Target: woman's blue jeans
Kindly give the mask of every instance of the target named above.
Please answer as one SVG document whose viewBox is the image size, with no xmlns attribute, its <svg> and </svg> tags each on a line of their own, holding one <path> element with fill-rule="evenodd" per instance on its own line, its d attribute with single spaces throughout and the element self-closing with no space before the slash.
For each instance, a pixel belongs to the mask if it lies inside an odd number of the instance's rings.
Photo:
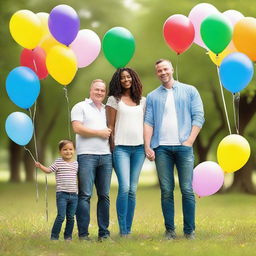
<svg viewBox="0 0 256 256">
<path fill-rule="evenodd" d="M 66 225 L 64 233 L 64 239 L 68 239 L 72 238 L 72 233 L 74 225 L 74 216 L 76 212 L 77 207 L 78 197 L 76 193 L 61 192 L 57 192 L 56 194 L 57 212 L 58 210 L 57 216 L 54 223 L 51 234 L 51 239 L 54 240 L 58 240 L 60 231 L 61 231 L 62 224 L 66 216 Z"/>
<path fill-rule="evenodd" d="M 164 217 L 166 230 L 175 230 L 174 219 L 174 200 L 173 193 L 175 185 L 174 176 L 174 165 L 176 165 L 182 197 L 183 219 L 184 226 L 183 230 L 185 234 L 191 234 L 195 229 L 195 200 L 193 191 L 192 186 L 192 182 L 194 162 L 194 158 L 193 151 L 192 147 L 180 145 L 181 146 L 160 146 L 154 149 L 155 153 L 155 160 L 161 191 L 161 199 L 162 209 Z"/>
<path fill-rule="evenodd" d="M 114 167 L 118 180 L 119 187 L 118 188 L 118 194 L 116 203 L 117 213 L 120 231 L 120 234 L 128 234 L 131 232 L 131 228 L 133 219 L 136 202 L 136 194 L 137 186 L 141 169 L 145 159 L 144 145 L 134 146 L 122 146 L 119 145 L 114 148 L 113 157 L 113 163 Z"/>
</svg>

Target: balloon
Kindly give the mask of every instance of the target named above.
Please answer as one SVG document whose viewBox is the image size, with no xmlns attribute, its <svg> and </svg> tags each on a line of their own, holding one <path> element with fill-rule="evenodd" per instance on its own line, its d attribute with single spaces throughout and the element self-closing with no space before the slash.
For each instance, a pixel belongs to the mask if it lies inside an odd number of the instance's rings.
<svg viewBox="0 0 256 256">
<path fill-rule="evenodd" d="M 68 46 L 76 37 L 80 28 L 80 21 L 78 15 L 75 10 L 71 7 L 67 5 L 62 4 L 57 6 L 53 8 L 50 14 L 48 23 L 49 27 L 49 29 L 51 33 L 57 41 Z"/>
<path fill-rule="evenodd" d="M 252 61 L 256 61 L 256 52 L 255 48 L 256 42 L 256 19 L 251 17 L 246 17 L 237 22 L 234 28 L 233 39 L 235 46 L 238 50 L 239 51 L 246 54 Z"/>
<path fill-rule="evenodd" d="M 210 15 L 202 21 L 200 32 L 201 32 L 201 36 L 205 44 L 210 50 L 216 54 L 220 53 L 227 47 L 230 42 L 232 38 L 232 26 L 229 20 L 223 15 L 219 13 L 220 14 L 214 14 Z"/>
<path fill-rule="evenodd" d="M 58 45 L 53 47 L 52 47 L 48 54 L 46 58 L 46 64 L 49 74 L 58 82 L 63 85 L 68 85 L 73 79 L 76 73 L 77 69 L 77 64 L 76 57 L 72 50 L 69 48 L 63 45 L 63 46 Z"/>
<path fill-rule="evenodd" d="M 250 155 L 250 146 L 248 142 L 245 138 L 240 135 L 234 134 L 232 134 L 227 136 L 219 143 L 217 151 L 217 156 L 218 162 L 221 167 L 224 171 L 225 172 L 230 173 L 238 170 L 244 166 L 248 160 Z"/>
<path fill-rule="evenodd" d="M 9 138 L 17 144 L 21 146 L 24 146 L 28 144 L 32 137 L 33 136 L 34 128 L 31 118 L 24 113 L 20 112 L 12 112 L 7 118 L 5 124 L 5 129 L 7 134 Z"/>
<path fill-rule="evenodd" d="M 77 58 L 78 67 L 80 68 L 85 67 L 91 64 L 97 57 L 98 56 L 101 49 L 101 42 L 97 34 L 91 30 L 87 29 L 84 29 L 79 31 L 77 36 L 70 46 L 70 47 L 74 52 Z"/>
<path fill-rule="evenodd" d="M 201 24 L 204 19 L 211 14 L 218 13 L 220 12 L 212 5 L 207 3 L 200 3 L 193 7 L 189 14 L 188 19 L 193 23 L 195 31 L 195 34 L 194 43 L 202 47 L 207 48 L 201 38 L 200 30 Z"/>
<path fill-rule="evenodd" d="M 50 34 L 49 35 L 44 37 L 40 43 L 40 47 L 43 48 L 46 53 L 47 54 L 48 54 L 51 48 L 58 45 L 65 46 L 59 42 Z"/>
<path fill-rule="evenodd" d="M 107 59 L 114 67 L 119 68 L 125 67 L 125 65 L 129 62 L 133 55 L 135 50 L 135 41 L 133 36 L 130 32 L 130 31 L 122 27 L 114 27 L 106 32 L 103 39 L 103 50 L 104 54 Z"/>
<path fill-rule="evenodd" d="M 46 59 L 46 54 L 45 52 L 42 48 L 38 47 L 37 47 L 33 50 L 23 49 L 23 50 L 20 57 L 20 65 L 23 66 L 29 67 L 31 69 L 36 73 L 39 79 L 43 79 L 47 77 L 48 75 L 48 70 L 47 70 L 45 61 Z"/>
<path fill-rule="evenodd" d="M 233 10 L 228 10 L 224 12 L 223 11 L 223 15 L 224 15 L 228 18 L 231 23 L 233 28 L 234 28 L 234 27 L 238 21 L 244 18 L 243 13 L 242 15 L 239 11 Z M 233 52 L 237 51 L 237 50 L 234 44 L 233 40 L 231 40 L 231 41 L 227 47 L 231 52 Z"/>
<path fill-rule="evenodd" d="M 44 38 L 44 37 L 49 35 L 50 33 L 48 25 L 49 14 L 44 12 L 40 12 L 35 15 L 40 19 L 42 28 L 42 38 Z"/>
<path fill-rule="evenodd" d="M 10 32 L 14 40 L 19 44 L 25 48 L 30 49 L 32 49 L 36 47 L 40 41 L 42 37 L 42 25 L 40 20 L 37 15 L 32 12 L 28 10 L 20 10 L 13 14 L 13 16 L 12 16 L 9 24 Z"/>
<path fill-rule="evenodd" d="M 189 48 L 193 42 L 195 36 L 195 32 L 194 27 L 190 20 L 185 16 L 180 14 L 176 14 L 171 16 L 165 21 L 163 28 L 163 32 L 166 43 L 170 46 L 170 48 L 174 50 L 177 54 L 181 54 Z"/>
<path fill-rule="evenodd" d="M 22 108 L 27 109 L 29 108 L 33 105 L 37 98 L 40 92 L 40 82 L 37 76 L 34 72 L 34 71 L 27 67 L 17 67 L 10 72 L 7 77 L 6 83 L 6 87 L 7 93 L 12 102 L 16 104 L 18 106 Z"/>
<path fill-rule="evenodd" d="M 232 53 L 232 51 L 227 47 L 225 50 L 217 55 L 214 53 L 210 51 L 208 53 L 210 58 L 214 64 L 215 64 L 219 67 L 223 60 L 228 54 Z"/>
<path fill-rule="evenodd" d="M 216 163 L 211 161 L 206 161 L 201 163 L 194 168 L 192 186 L 194 191 L 198 196 L 202 197 L 211 195 L 217 192 L 222 186 L 224 182 L 224 173 L 220 166 Z"/>
<path fill-rule="evenodd" d="M 242 53 L 236 52 L 237 53 L 232 53 L 225 57 L 220 66 L 220 78 L 223 86 L 228 90 L 233 93 L 237 93 L 243 89 L 249 84 L 252 79 L 254 71 L 253 63 L 252 62 L 246 55 Z"/>
</svg>

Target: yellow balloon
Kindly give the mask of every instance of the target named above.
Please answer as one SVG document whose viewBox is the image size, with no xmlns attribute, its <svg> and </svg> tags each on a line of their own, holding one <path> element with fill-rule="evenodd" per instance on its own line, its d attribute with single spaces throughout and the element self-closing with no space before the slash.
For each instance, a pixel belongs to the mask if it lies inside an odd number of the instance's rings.
<svg viewBox="0 0 256 256">
<path fill-rule="evenodd" d="M 66 46 L 58 45 L 53 47 L 52 47 L 47 55 L 46 60 L 46 64 L 49 74 L 58 82 L 63 85 L 68 85 L 73 79 L 76 73 L 77 69 L 77 62 L 76 57 L 73 51 L 69 48 Z"/>
<path fill-rule="evenodd" d="M 44 38 L 46 36 L 50 35 L 50 33 L 48 25 L 49 14 L 44 12 L 40 12 L 36 14 L 39 19 L 40 19 L 42 27 L 42 38 Z"/>
<path fill-rule="evenodd" d="M 39 45 L 40 45 L 40 47 L 44 49 L 46 53 L 49 53 L 50 49 L 55 46 L 59 45 L 61 46 L 65 46 L 59 42 L 50 34 L 48 35 L 46 35 L 42 40 Z"/>
<path fill-rule="evenodd" d="M 222 52 L 217 55 L 214 53 L 210 51 L 208 52 L 209 56 L 213 63 L 217 65 L 218 66 L 222 65 L 221 64 L 221 63 L 225 57 L 229 54 L 233 52 L 234 51 L 230 50 L 227 46 L 227 48 L 222 51 Z"/>
<path fill-rule="evenodd" d="M 250 146 L 248 142 L 245 138 L 241 136 L 236 134 L 232 134 L 227 136 L 219 143 L 217 151 L 217 156 L 218 162 L 222 169 L 227 173 L 235 172 L 244 166 L 248 160 L 250 156 Z"/>
<path fill-rule="evenodd" d="M 10 32 L 15 41 L 23 47 L 29 49 L 33 49 L 37 46 L 40 41 L 42 37 L 42 25 L 40 20 L 37 15 L 32 12 L 28 10 L 20 10 L 13 14 L 13 16 L 12 16 L 9 24 Z"/>
</svg>

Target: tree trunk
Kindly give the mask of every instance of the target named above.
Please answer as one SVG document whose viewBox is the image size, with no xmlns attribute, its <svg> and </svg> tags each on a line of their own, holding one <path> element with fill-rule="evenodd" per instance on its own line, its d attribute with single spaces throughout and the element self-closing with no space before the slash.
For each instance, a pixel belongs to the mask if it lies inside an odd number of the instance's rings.
<svg viewBox="0 0 256 256">
<path fill-rule="evenodd" d="M 252 151 L 252 154 L 249 160 L 243 168 L 242 168 L 238 171 L 234 173 L 234 179 L 232 185 L 226 190 L 229 191 L 237 191 L 245 193 L 255 194 L 256 190 L 252 180 L 253 169 L 255 168 L 255 162 L 254 151 Z M 255 95 L 249 104 L 248 101 L 246 97 L 244 96 L 245 97 L 241 97 L 240 104 L 240 134 L 245 134 L 245 130 L 248 124 L 249 124 L 255 113 L 254 109 L 256 108 L 256 97 Z M 253 111 L 248 111 L 248 110 L 252 110 Z"/>
<path fill-rule="evenodd" d="M 35 167 L 34 162 L 29 153 L 27 152 L 26 151 L 23 158 L 25 170 L 25 180 L 26 182 L 30 182 L 34 181 L 34 177 Z"/>
<path fill-rule="evenodd" d="M 18 145 L 10 140 L 9 145 L 9 157 L 10 175 L 10 182 L 21 182 L 20 169 L 21 162 L 22 158 L 22 155 L 24 150 Z"/>
</svg>

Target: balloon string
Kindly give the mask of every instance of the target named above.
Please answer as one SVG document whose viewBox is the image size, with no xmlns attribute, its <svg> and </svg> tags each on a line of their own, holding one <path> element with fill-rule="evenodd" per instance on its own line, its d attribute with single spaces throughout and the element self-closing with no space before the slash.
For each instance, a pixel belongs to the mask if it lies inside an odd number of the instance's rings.
<svg viewBox="0 0 256 256">
<path fill-rule="evenodd" d="M 38 181 L 38 170 L 39 169 L 35 168 L 35 172 L 36 186 L 36 202 L 38 202 L 39 196 Z M 34 107 L 34 112 L 32 117 L 31 109 L 29 107 L 30 118 L 31 116 L 32 120 L 33 124 L 35 124 L 35 109 L 36 107 Z M 36 151 L 36 161 L 34 157 L 32 157 L 34 161 L 34 162 L 38 161 L 38 156 Z M 34 129 L 34 144 L 35 142 L 35 128 Z M 30 152 L 28 153 L 31 153 L 28 149 L 24 148 Z M 33 155 L 31 154 L 30 154 L 31 156 Z M 35 105 L 36 106 L 36 102 Z M 35 125 L 33 126 L 35 127 Z"/>
<path fill-rule="evenodd" d="M 178 63 L 179 59 L 179 55 L 177 52 L 176 65 L 176 80 L 179 81 L 178 74 Z"/>
<path fill-rule="evenodd" d="M 29 149 L 24 146 L 24 150 L 25 148 L 26 152 L 27 150 L 34 162 L 36 162 L 36 161 L 33 155 Z"/>
<path fill-rule="evenodd" d="M 69 139 L 71 139 L 71 135 L 70 126 L 71 118 L 69 104 L 68 92 L 66 87 L 62 88 L 64 89 L 64 93 L 67 103 L 67 113 L 68 111 L 67 115 L 67 119 L 68 131 Z"/>
<path fill-rule="evenodd" d="M 221 83 L 219 71 L 219 67 L 217 65 L 217 70 L 219 82 L 220 87 L 221 91 L 222 100 L 223 102 L 225 114 L 226 118 L 229 131 L 230 135 L 231 133 L 231 131 L 229 119 L 227 110 L 224 96 L 223 87 Z"/>
<path fill-rule="evenodd" d="M 33 119 L 32 116 L 31 109 L 29 109 L 30 115 L 33 121 L 34 127 L 34 135 L 33 133 L 34 140 L 34 144 L 36 157 L 36 161 L 38 161 L 38 153 L 37 142 L 36 135 L 35 122 L 36 106 L 36 102 L 35 104 L 33 116 Z M 45 207 L 46 215 L 46 220 L 48 223 L 48 187 L 47 174 L 45 174 L 45 199 L 46 209 Z M 36 169 L 36 179 L 37 195 L 37 201 L 38 199 L 38 186 L 37 171 L 37 167 Z"/>
<path fill-rule="evenodd" d="M 237 134 L 239 134 L 239 106 L 240 96 L 240 92 L 238 92 L 236 96 L 235 92 L 233 95 L 233 105 L 234 121 Z"/>
</svg>

